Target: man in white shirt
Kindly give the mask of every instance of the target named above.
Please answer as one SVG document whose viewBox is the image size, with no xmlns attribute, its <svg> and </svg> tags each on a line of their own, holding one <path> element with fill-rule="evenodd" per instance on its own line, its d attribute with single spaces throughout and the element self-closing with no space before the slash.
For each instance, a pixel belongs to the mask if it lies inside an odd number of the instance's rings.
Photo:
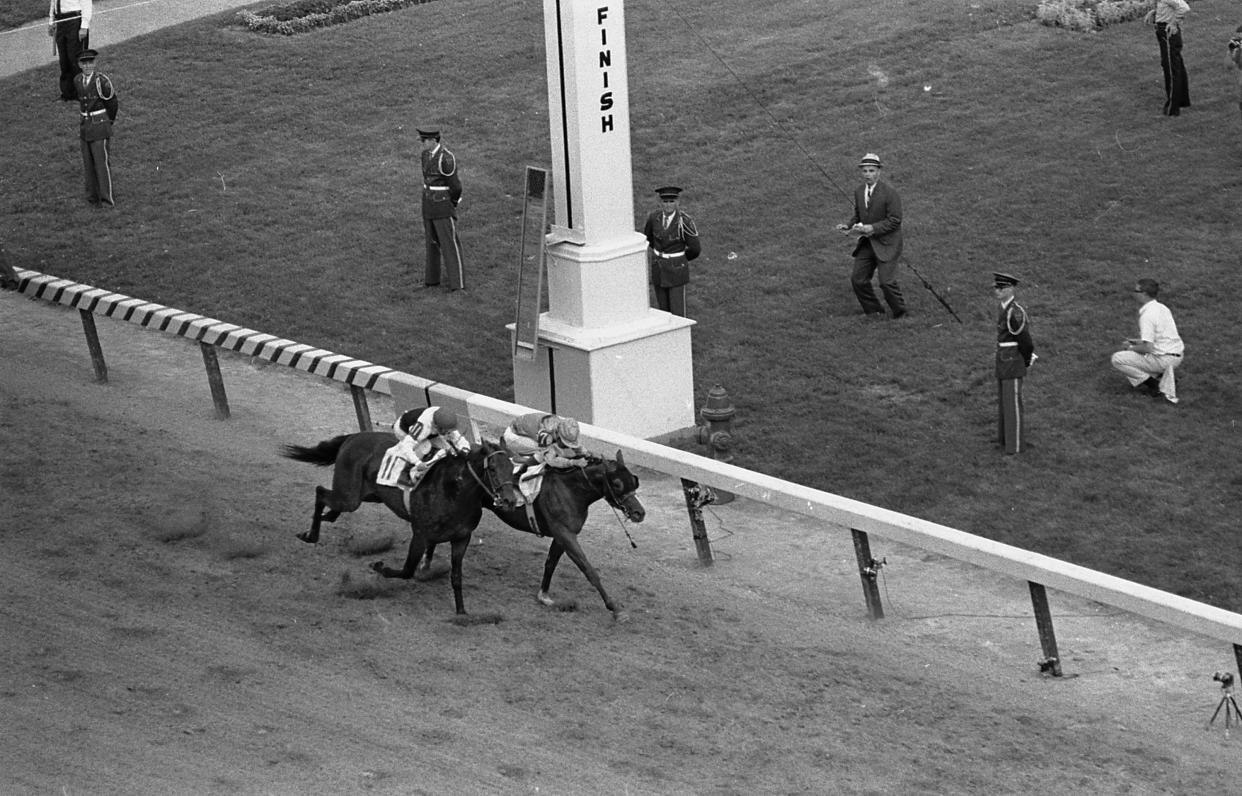
<svg viewBox="0 0 1242 796">
<path fill-rule="evenodd" d="M 1180 402 L 1176 392 L 1174 370 L 1183 360 L 1184 347 L 1170 309 L 1158 301 L 1159 283 L 1152 279 L 1139 279 L 1132 291 L 1139 304 L 1139 337 L 1125 340 L 1126 349 L 1112 354 L 1111 365 L 1126 376 L 1132 386 L 1173 404 Z"/>
<path fill-rule="evenodd" d="M 59 89 L 61 101 L 77 100 L 74 82 L 75 77 L 80 73 L 79 58 L 81 52 L 89 48 L 89 33 L 93 12 L 93 0 L 50 0 L 49 11 L 49 36 L 53 37 L 60 65 Z"/>
</svg>

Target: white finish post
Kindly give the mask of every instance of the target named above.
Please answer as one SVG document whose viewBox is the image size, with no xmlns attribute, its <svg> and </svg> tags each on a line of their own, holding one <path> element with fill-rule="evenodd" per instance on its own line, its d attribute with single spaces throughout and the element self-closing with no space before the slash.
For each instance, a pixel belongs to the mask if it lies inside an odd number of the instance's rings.
<svg viewBox="0 0 1242 796">
<path fill-rule="evenodd" d="M 694 322 L 649 308 L 645 239 L 634 228 L 634 220 L 624 10 L 621 0 L 544 0 L 554 215 L 547 260 L 549 311 L 540 318 L 540 349 L 534 361 L 514 360 L 515 397 L 519 403 L 556 412 L 629 434 L 651 437 L 694 425 L 692 363 L 690 330 Z"/>
</svg>

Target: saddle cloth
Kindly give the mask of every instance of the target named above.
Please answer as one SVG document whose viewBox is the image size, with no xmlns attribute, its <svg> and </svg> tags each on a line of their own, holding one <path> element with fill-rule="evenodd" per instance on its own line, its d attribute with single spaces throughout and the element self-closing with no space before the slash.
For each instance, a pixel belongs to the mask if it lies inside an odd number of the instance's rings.
<svg viewBox="0 0 1242 796">
<path fill-rule="evenodd" d="M 544 471 L 547 465 L 542 462 L 530 463 L 524 471 L 519 474 L 524 465 L 516 461 L 513 466 L 513 473 L 517 481 L 519 496 L 518 506 L 533 504 L 539 493 L 542 485 Z"/>
<path fill-rule="evenodd" d="M 399 442 L 386 451 L 381 462 L 376 478 L 377 485 L 401 488 L 407 493 L 418 486 L 432 466 L 446 456 L 447 452 L 442 449 L 436 449 L 434 454 L 420 467 L 415 463 L 411 463 L 405 454 L 403 444 Z"/>
</svg>

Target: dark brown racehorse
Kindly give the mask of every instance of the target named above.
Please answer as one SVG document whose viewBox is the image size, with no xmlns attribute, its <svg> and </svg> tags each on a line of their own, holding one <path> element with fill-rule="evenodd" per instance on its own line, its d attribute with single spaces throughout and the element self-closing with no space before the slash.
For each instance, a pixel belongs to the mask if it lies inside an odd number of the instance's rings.
<svg viewBox="0 0 1242 796">
<path fill-rule="evenodd" d="M 411 492 L 408 511 L 400 489 L 375 484 L 383 453 L 395 443 L 389 432 L 365 432 L 334 437 L 313 447 L 285 446 L 282 456 L 322 466 L 335 465 L 332 488 L 317 487 L 311 530 L 298 535 L 304 542 L 317 543 L 322 521 L 333 522 L 343 513 L 355 511 L 363 502 L 383 502 L 398 516 L 410 522 L 412 537 L 404 567 L 397 569 L 376 561 L 371 567 L 385 577 L 409 578 L 429 565 L 434 546 L 447 541 L 451 546 L 451 579 L 457 615 L 466 615 L 462 595 L 462 560 L 485 507 L 495 513 L 503 522 L 517 529 L 532 533 L 524 509 L 506 511 L 495 508 L 493 490 L 487 486 L 488 458 L 506 455 L 489 442 L 473 447 L 468 455 L 446 458 L 432 467 L 418 487 Z M 545 471 L 543 487 L 535 505 L 536 520 L 543 534 L 551 538 L 538 600 L 547 605 L 555 604 L 549 595 L 550 584 L 560 558 L 567 553 L 599 593 L 615 618 L 623 618 L 622 608 L 607 594 L 597 572 L 583 553 L 578 537 L 591 504 L 602 498 L 633 522 L 642 522 L 646 512 L 637 498 L 638 480 L 626 467 L 620 451 L 614 461 L 593 457 L 584 468 Z"/>
</svg>

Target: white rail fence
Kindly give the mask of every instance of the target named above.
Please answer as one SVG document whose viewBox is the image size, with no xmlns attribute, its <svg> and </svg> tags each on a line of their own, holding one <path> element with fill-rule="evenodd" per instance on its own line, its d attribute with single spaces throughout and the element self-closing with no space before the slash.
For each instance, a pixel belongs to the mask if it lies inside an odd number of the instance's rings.
<svg viewBox="0 0 1242 796">
<path fill-rule="evenodd" d="M 1046 593 L 1047 586 L 1232 644 L 1242 670 L 1242 615 L 1107 574 L 948 527 L 772 477 L 723 462 L 583 423 L 581 436 L 589 446 L 623 451 L 627 462 L 681 479 L 687 490 L 687 506 L 701 562 L 711 564 L 711 552 L 702 530 L 701 503 L 691 499 L 700 483 L 810 517 L 852 531 L 867 608 L 874 619 L 883 617 L 876 581 L 877 564 L 870 554 L 870 535 L 927 550 L 1028 582 L 1043 653 L 1041 669 L 1057 677 L 1062 673 Z M 371 363 L 206 317 L 32 271 L 18 270 L 19 292 L 38 299 L 79 309 L 97 380 L 107 381 L 106 365 L 94 323 L 95 314 L 137 324 L 196 341 L 200 344 L 218 417 L 229 417 L 227 399 L 215 352 L 217 347 L 264 359 L 349 385 L 361 429 L 371 429 L 367 391 L 391 396 L 398 410 L 433 405 L 445 406 L 470 421 L 476 432 L 501 428 L 515 416 L 535 410 Z"/>
</svg>

